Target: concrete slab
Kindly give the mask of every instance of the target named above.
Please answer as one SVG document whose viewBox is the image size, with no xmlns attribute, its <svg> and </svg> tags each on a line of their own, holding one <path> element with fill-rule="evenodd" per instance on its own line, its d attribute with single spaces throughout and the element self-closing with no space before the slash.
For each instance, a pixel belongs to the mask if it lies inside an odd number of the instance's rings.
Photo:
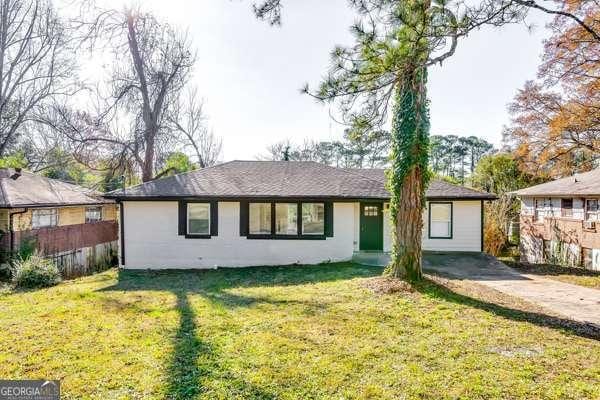
<svg viewBox="0 0 600 400">
<path fill-rule="evenodd" d="M 594 324 L 600 327 L 600 290 L 594 289 L 557 281 L 533 275 L 523 274 L 507 266 L 493 257 L 481 254 L 425 254 L 423 267 L 425 272 L 440 274 L 452 279 L 470 280 L 497 290 L 529 301 L 576 321 Z"/>
</svg>

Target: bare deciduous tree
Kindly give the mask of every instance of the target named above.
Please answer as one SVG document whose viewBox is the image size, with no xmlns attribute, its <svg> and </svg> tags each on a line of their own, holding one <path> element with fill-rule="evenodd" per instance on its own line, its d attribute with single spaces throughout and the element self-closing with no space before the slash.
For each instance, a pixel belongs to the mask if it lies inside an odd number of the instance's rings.
<svg viewBox="0 0 600 400">
<path fill-rule="evenodd" d="M 93 12 L 95 16 L 91 21 L 83 18 L 76 25 L 92 49 L 108 49 L 114 58 L 114 65 L 107 83 L 108 95 L 101 95 L 105 108 L 94 117 L 79 114 L 79 122 L 86 121 L 90 123 L 90 128 L 82 130 L 74 123 L 69 123 L 71 137 L 80 142 L 79 151 L 87 152 L 100 146 L 124 159 L 119 164 L 134 162 L 141 173 L 142 181 L 153 180 L 161 150 L 168 149 L 173 138 L 168 129 L 169 115 L 173 113 L 179 97 L 189 78 L 195 59 L 195 55 L 186 34 L 155 18 L 152 14 L 129 8 L 122 11 L 85 8 L 85 13 Z M 125 133 L 119 133 L 125 125 Z M 74 116 L 66 113 L 62 116 Z"/>
<path fill-rule="evenodd" d="M 173 131 L 182 134 L 184 139 L 184 147 L 191 148 L 196 159 L 196 162 L 200 168 L 203 168 L 214 165 L 218 162 L 222 151 L 222 140 L 218 137 L 210 130 L 206 127 L 206 117 L 203 110 L 204 104 L 198 93 L 198 89 L 194 87 L 188 90 L 186 94 L 179 99 L 177 101 L 173 111 L 169 116 L 169 121 L 173 126 Z"/>
<path fill-rule="evenodd" d="M 57 15 L 50 2 L 46 0 L 1 0 L 0 5 L 0 156 L 6 155 L 18 141 L 19 137 L 25 133 L 26 124 L 40 119 L 43 111 L 43 105 L 52 99 L 75 92 L 76 87 L 72 78 L 75 70 L 75 64 L 68 33 L 63 23 Z"/>
</svg>

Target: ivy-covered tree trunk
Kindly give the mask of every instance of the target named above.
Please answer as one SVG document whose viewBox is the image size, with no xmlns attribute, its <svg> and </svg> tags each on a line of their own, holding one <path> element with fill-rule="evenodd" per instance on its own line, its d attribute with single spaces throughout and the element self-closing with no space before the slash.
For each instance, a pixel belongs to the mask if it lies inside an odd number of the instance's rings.
<svg viewBox="0 0 600 400">
<path fill-rule="evenodd" d="M 425 192 L 429 178 L 428 170 L 429 118 L 428 104 L 426 88 L 427 70 L 425 66 L 416 66 L 408 69 L 402 75 L 396 87 L 395 99 L 393 107 L 391 139 L 392 139 L 391 160 L 392 165 L 389 173 L 388 184 L 391 192 L 390 215 L 394 227 L 392 257 L 387 271 L 391 276 L 416 281 L 422 279 L 421 259 L 422 213 L 425 203 Z"/>
</svg>

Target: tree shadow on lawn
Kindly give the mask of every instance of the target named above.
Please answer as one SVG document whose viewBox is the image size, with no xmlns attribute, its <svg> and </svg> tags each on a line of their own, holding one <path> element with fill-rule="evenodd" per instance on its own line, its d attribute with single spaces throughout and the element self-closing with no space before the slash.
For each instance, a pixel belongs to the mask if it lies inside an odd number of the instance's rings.
<svg viewBox="0 0 600 400">
<path fill-rule="evenodd" d="M 180 320 L 174 339 L 174 349 L 167 368 L 167 380 L 166 399 L 191 399 L 206 392 L 207 388 L 202 387 L 202 380 L 213 378 L 227 382 L 229 394 L 244 398 L 270 399 L 277 397 L 268 391 L 249 382 L 229 371 L 222 361 L 218 346 L 197 336 L 197 316 L 190 302 L 190 295 L 199 295 L 217 305 L 229 308 L 248 307 L 261 303 L 277 305 L 302 305 L 308 313 L 322 310 L 328 306 L 320 302 L 270 298 L 261 296 L 251 296 L 232 293 L 228 289 L 260 287 L 275 287 L 318 283 L 380 276 L 384 268 L 345 263 L 336 264 L 313 266 L 257 267 L 239 269 L 198 270 L 188 271 L 142 271 L 120 270 L 117 284 L 99 290 L 103 292 L 115 292 L 156 291 L 173 293 L 176 297 L 176 307 Z M 533 312 L 522 311 L 480 300 L 458 293 L 434 281 L 427 280 L 414 286 L 415 290 L 426 296 L 483 310 L 513 321 L 534 323 L 539 326 L 548 327 L 587 338 L 600 339 L 600 331 L 589 330 L 591 326 L 564 319 Z M 123 307 L 129 307 L 136 312 L 146 312 L 135 303 L 122 302 Z M 115 307 L 114 302 L 123 301 L 108 296 L 110 306 Z"/>
<path fill-rule="evenodd" d="M 259 399 L 274 399 L 273 395 L 262 389 L 247 382 L 243 379 L 227 372 L 220 362 L 221 357 L 214 345 L 199 338 L 196 332 L 196 315 L 189 301 L 188 293 L 176 291 L 177 302 L 176 307 L 180 316 L 179 326 L 174 339 L 174 350 L 168 368 L 168 379 L 165 399 L 173 400 L 192 399 L 206 391 L 201 384 L 201 379 L 213 376 L 227 381 L 230 386 L 234 387 L 237 394 L 248 398 Z"/>
<path fill-rule="evenodd" d="M 478 299 L 455 292 L 449 288 L 429 279 L 426 279 L 422 282 L 414 285 L 414 288 L 419 292 L 430 297 L 475 308 L 500 316 L 500 317 L 520 322 L 528 322 L 540 326 L 559 330 L 582 337 L 590 339 L 600 340 L 600 327 L 587 323 L 575 321 L 570 319 L 551 316 L 546 314 L 515 309 Z"/>
<path fill-rule="evenodd" d="M 279 300 L 261 296 L 248 296 L 231 293 L 227 290 L 239 287 L 286 286 L 325 282 L 380 275 L 383 269 L 348 263 L 340 263 L 314 266 L 256 267 L 237 269 L 200 270 L 142 271 L 120 270 L 117 284 L 99 290 L 104 293 L 123 291 L 156 291 L 173 293 L 176 297 L 176 307 L 180 319 L 178 328 L 174 338 L 174 348 L 167 370 L 168 375 L 165 399 L 191 399 L 203 393 L 206 389 L 202 387 L 201 381 L 212 376 L 227 382 L 230 389 L 243 398 L 264 399 L 273 399 L 274 395 L 229 372 L 220 360 L 221 356 L 215 345 L 197 336 L 196 313 L 190 303 L 189 295 L 199 295 L 218 305 L 230 308 L 247 307 L 260 303 L 279 305 L 299 304 L 306 308 L 306 313 L 324 309 L 326 305 L 318 302 L 283 299 Z M 140 307 L 136 302 L 127 302 L 111 297 L 106 297 L 106 306 L 113 309 L 126 308 L 134 312 L 152 311 Z"/>
</svg>

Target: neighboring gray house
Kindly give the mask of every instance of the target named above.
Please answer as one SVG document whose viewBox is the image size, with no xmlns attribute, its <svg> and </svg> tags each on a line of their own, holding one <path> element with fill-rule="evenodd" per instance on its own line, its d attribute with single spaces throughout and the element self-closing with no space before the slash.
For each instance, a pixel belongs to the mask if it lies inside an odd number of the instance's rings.
<svg viewBox="0 0 600 400">
<path fill-rule="evenodd" d="M 552 263 L 573 266 L 582 266 L 588 269 L 600 270 L 600 168 L 592 171 L 534 186 L 514 192 L 521 200 L 520 235 L 521 259 L 526 262 L 535 263 Z"/>
<path fill-rule="evenodd" d="M 227 163 L 146 183 L 122 190 L 110 192 L 107 197 L 115 199 L 121 204 L 121 264 L 126 268 L 207 268 L 221 266 L 280 265 L 297 263 L 310 264 L 331 261 L 350 260 L 357 252 L 388 252 L 392 248 L 387 204 L 390 196 L 385 187 L 384 170 L 340 169 L 313 162 L 275 161 L 233 161 Z M 424 212 L 424 227 L 423 244 L 425 250 L 480 252 L 483 245 L 483 201 L 494 199 L 494 195 L 434 180 L 427 191 L 427 208 Z"/>
</svg>

